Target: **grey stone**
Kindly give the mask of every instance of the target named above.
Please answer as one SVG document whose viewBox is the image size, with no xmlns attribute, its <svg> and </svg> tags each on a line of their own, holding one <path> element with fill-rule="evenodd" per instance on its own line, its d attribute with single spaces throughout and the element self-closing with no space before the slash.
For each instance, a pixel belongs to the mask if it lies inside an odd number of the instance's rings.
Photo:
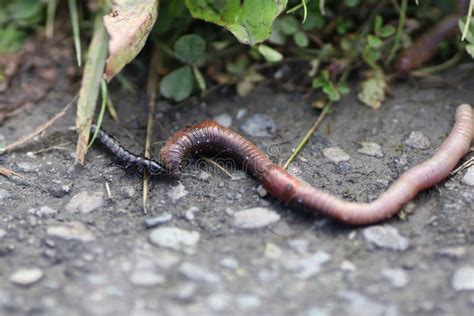
<svg viewBox="0 0 474 316">
<path fill-rule="evenodd" d="M 408 285 L 409 281 L 409 277 L 405 270 L 401 269 L 396 269 L 389 268 L 382 270 L 381 275 L 389 281 L 394 288 L 402 288 Z"/>
<path fill-rule="evenodd" d="M 189 192 L 186 190 L 185 186 L 181 183 L 177 184 L 179 185 L 173 187 L 168 191 L 167 195 L 171 200 L 173 204 L 175 204 L 182 198 L 188 195 Z"/>
<path fill-rule="evenodd" d="M 195 231 L 189 231 L 175 227 L 162 227 L 154 229 L 150 234 L 149 237 L 150 242 L 155 245 L 161 247 L 182 251 L 188 253 L 192 253 L 200 238 L 200 234 Z"/>
<path fill-rule="evenodd" d="M 276 124 L 272 117 L 264 114 L 255 114 L 250 117 L 241 125 L 241 129 L 249 136 L 256 137 L 269 137 L 273 136 L 276 130 Z"/>
<path fill-rule="evenodd" d="M 372 142 L 362 142 L 360 143 L 362 147 L 363 148 L 358 149 L 358 152 L 362 154 L 379 158 L 382 158 L 383 156 L 382 148 L 381 147 L 378 143 Z"/>
<path fill-rule="evenodd" d="M 350 160 L 351 158 L 347 153 L 340 148 L 338 147 L 331 147 L 323 149 L 323 154 L 327 159 L 336 164 L 346 161 Z"/>
<path fill-rule="evenodd" d="M 199 212 L 199 208 L 195 206 L 193 206 L 188 209 L 188 210 L 185 211 L 185 218 L 190 221 L 193 221 L 195 218 L 195 213 Z"/>
<path fill-rule="evenodd" d="M 363 234 L 364 238 L 369 242 L 381 248 L 385 248 L 390 249 L 404 251 L 409 247 L 409 243 L 408 239 L 404 237 L 399 233 L 397 229 L 393 227 L 388 225 L 382 226 L 372 226 L 364 229 Z"/>
<path fill-rule="evenodd" d="M 2 229 L 0 229 L 0 239 L 1 239 L 6 235 L 6 231 Z"/>
<path fill-rule="evenodd" d="M 184 276 L 190 280 L 197 282 L 216 283 L 220 281 L 220 277 L 216 274 L 203 267 L 194 264 L 189 262 L 184 262 L 180 267 L 179 272 Z"/>
<path fill-rule="evenodd" d="M 180 283 L 176 289 L 174 290 L 172 294 L 175 299 L 182 302 L 189 302 L 193 297 L 197 291 L 198 290 L 198 286 L 194 283 L 190 282 L 183 282 L 185 283 Z"/>
<path fill-rule="evenodd" d="M 309 241 L 304 239 L 292 239 L 287 242 L 290 247 L 298 253 L 300 254 L 304 254 L 308 252 L 309 246 Z"/>
<path fill-rule="evenodd" d="M 150 270 L 135 270 L 137 271 L 133 271 L 130 277 L 130 282 L 136 286 L 151 287 L 161 284 L 165 283 L 165 277 L 162 275 Z"/>
<path fill-rule="evenodd" d="M 418 149 L 427 149 L 431 147 L 431 143 L 427 137 L 420 131 L 412 131 L 409 135 L 405 140 L 404 142 L 407 146 Z"/>
<path fill-rule="evenodd" d="M 462 179 L 462 183 L 470 186 L 474 186 L 474 166 L 472 166 L 468 168 L 466 173 L 465 174 Z"/>
<path fill-rule="evenodd" d="M 474 290 L 474 266 L 463 266 L 465 267 L 458 268 L 455 272 L 452 280 L 452 284 L 453 288 L 457 291 L 466 290 Z"/>
<path fill-rule="evenodd" d="M 47 231 L 48 235 L 60 238 L 67 240 L 76 240 L 84 242 L 88 242 L 94 240 L 95 236 L 87 229 L 85 225 L 79 222 L 69 222 L 62 225 L 48 226 Z"/>
<path fill-rule="evenodd" d="M 237 269 L 239 267 L 239 263 L 235 258 L 231 257 L 225 257 L 220 260 L 220 265 L 226 268 L 233 270 Z"/>
<path fill-rule="evenodd" d="M 30 286 L 36 283 L 42 279 L 44 275 L 44 273 L 41 269 L 37 268 L 24 268 L 26 269 L 21 269 L 12 274 L 10 278 L 10 281 L 16 285 L 23 286 Z"/>
<path fill-rule="evenodd" d="M 154 217 L 145 219 L 145 224 L 147 228 L 152 228 L 168 222 L 172 219 L 172 215 L 169 213 L 163 213 Z"/>
<path fill-rule="evenodd" d="M 9 197 L 12 195 L 7 191 L 5 189 L 1 189 L 0 187 L 0 203 L 1 203 Z"/>
<path fill-rule="evenodd" d="M 34 172 L 39 170 L 39 165 L 37 164 L 32 163 L 28 162 L 19 162 L 17 164 L 19 171 L 27 173 Z"/>
<path fill-rule="evenodd" d="M 247 109 L 246 108 L 242 108 L 240 109 L 239 109 L 236 115 L 236 119 L 239 120 L 243 118 L 247 113 Z"/>
<path fill-rule="evenodd" d="M 363 316 L 394 316 L 398 315 L 398 311 L 396 306 L 387 304 L 387 305 L 380 303 L 369 298 L 357 292 L 353 291 L 342 291 L 338 293 L 338 297 L 347 302 L 346 313 L 351 314 L 355 311 L 363 311 Z"/>
<path fill-rule="evenodd" d="M 437 252 L 441 255 L 442 255 L 458 259 L 462 258 L 466 255 L 467 251 L 465 247 L 464 247 L 458 246 L 460 247 L 449 247 L 441 249 Z"/>
<path fill-rule="evenodd" d="M 102 192 L 95 192 L 91 193 L 86 191 L 83 191 L 73 196 L 65 208 L 67 211 L 74 212 L 79 212 L 85 214 L 87 214 L 93 211 L 102 206 L 103 202 L 103 196 Z"/>
<path fill-rule="evenodd" d="M 219 115 L 214 117 L 213 119 L 218 123 L 227 128 L 229 128 L 232 124 L 232 118 L 229 114 L 225 113 Z"/>
<path fill-rule="evenodd" d="M 247 229 L 256 229 L 265 227 L 277 222 L 280 220 L 280 216 L 275 212 L 265 208 L 257 207 L 236 212 L 233 214 L 234 218 L 233 222 L 233 226 L 240 228 Z"/>
<path fill-rule="evenodd" d="M 286 255 L 282 257 L 282 265 L 288 270 L 294 273 L 298 278 L 303 279 L 307 279 L 312 277 L 319 273 L 323 264 L 330 260 L 330 255 L 323 251 L 317 251 L 316 253 L 302 257 L 291 254 Z"/>
<path fill-rule="evenodd" d="M 29 212 L 37 216 L 37 217 L 44 218 L 48 217 L 57 213 L 58 211 L 47 206 L 43 206 L 37 209 L 29 209 L 28 212 Z"/>
<path fill-rule="evenodd" d="M 266 189 L 261 185 L 258 185 L 257 189 L 257 193 L 258 193 L 260 197 L 264 197 L 268 195 L 268 193 Z"/>
<path fill-rule="evenodd" d="M 211 175 L 209 172 L 205 171 L 201 171 L 198 176 L 198 179 L 201 181 L 205 181 L 210 180 L 208 179 L 212 176 Z"/>
<path fill-rule="evenodd" d="M 261 304 L 261 300 L 258 296 L 249 294 L 243 294 L 238 296 L 237 301 L 240 308 L 244 310 L 253 309 L 258 308 Z"/>
<path fill-rule="evenodd" d="M 229 306 L 232 300 L 232 296 L 228 293 L 215 293 L 213 294 L 207 298 L 207 303 L 212 310 L 217 311 L 222 311 Z"/>
</svg>

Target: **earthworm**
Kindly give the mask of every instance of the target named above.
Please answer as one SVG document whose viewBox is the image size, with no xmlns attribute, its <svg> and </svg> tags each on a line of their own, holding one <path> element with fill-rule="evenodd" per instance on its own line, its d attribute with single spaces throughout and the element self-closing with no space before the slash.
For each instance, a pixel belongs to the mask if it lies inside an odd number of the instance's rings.
<svg viewBox="0 0 474 316">
<path fill-rule="evenodd" d="M 147 170 L 151 175 L 155 175 L 164 173 L 164 169 L 160 163 L 154 160 L 146 158 L 143 156 L 132 153 L 126 149 L 115 139 L 109 135 L 105 132 L 99 129 L 96 138 L 99 142 L 118 158 L 124 164 L 126 168 L 130 167 L 135 168 L 141 172 Z M 95 133 L 97 129 L 97 125 L 91 125 L 91 134 Z"/>
<path fill-rule="evenodd" d="M 226 128 L 211 120 L 207 120 L 177 132 L 166 142 L 160 153 L 160 161 L 171 175 L 179 176 L 181 171 L 181 165 L 187 157 L 218 153 L 227 154 L 233 158 L 257 178 L 268 192 L 286 205 L 301 207 L 309 211 L 321 213 L 339 221 L 353 225 L 369 225 L 386 219 L 397 213 L 401 207 L 414 198 L 419 192 L 432 186 L 447 177 L 462 157 L 468 152 L 474 137 L 474 121 L 471 105 L 463 104 L 456 109 L 455 123 L 449 135 L 432 157 L 424 162 L 413 167 L 408 170 L 374 201 L 367 203 L 361 203 L 345 201 L 329 193 L 311 186 L 298 179 L 274 163 L 251 142 L 230 129 Z"/>
<path fill-rule="evenodd" d="M 455 12 L 446 16 L 431 28 L 414 41 L 412 45 L 404 49 L 400 54 L 395 65 L 395 73 L 400 77 L 406 76 L 409 72 L 422 66 L 435 55 L 440 42 L 459 33 L 458 23 L 459 19 L 465 14 L 465 9 L 469 1 L 463 0 L 456 1 L 456 7 Z"/>
</svg>

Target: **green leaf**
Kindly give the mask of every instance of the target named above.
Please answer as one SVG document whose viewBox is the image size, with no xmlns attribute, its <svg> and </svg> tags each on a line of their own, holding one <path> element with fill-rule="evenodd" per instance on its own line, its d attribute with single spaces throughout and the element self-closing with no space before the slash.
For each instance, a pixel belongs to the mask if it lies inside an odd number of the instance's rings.
<svg viewBox="0 0 474 316">
<path fill-rule="evenodd" d="M 387 37 L 391 36 L 396 33 L 396 29 L 394 26 L 390 25 L 385 25 L 387 26 L 383 26 L 377 33 L 380 37 Z"/>
<path fill-rule="evenodd" d="M 291 15 L 283 16 L 280 20 L 280 26 L 283 33 L 287 35 L 291 35 L 298 31 L 299 26 L 299 22 L 298 21 L 295 17 Z"/>
<path fill-rule="evenodd" d="M 309 41 L 307 36 L 306 35 L 303 31 L 299 31 L 293 34 L 293 39 L 297 46 L 302 47 L 306 47 L 309 45 Z"/>
<path fill-rule="evenodd" d="M 383 25 L 383 20 L 381 16 L 377 15 L 375 18 L 374 26 L 374 30 L 377 35 L 381 29 Z"/>
<path fill-rule="evenodd" d="M 383 43 L 382 40 L 375 36 L 369 34 L 367 38 L 367 41 L 369 46 L 374 48 L 378 48 L 382 46 Z"/>
<path fill-rule="evenodd" d="M 312 84 L 313 88 L 317 88 L 315 89 L 322 87 L 325 83 L 326 82 L 322 79 L 320 78 L 316 78 L 318 79 L 314 79 Z"/>
<path fill-rule="evenodd" d="M 0 28 L 0 53 L 12 53 L 17 51 L 22 47 L 23 42 L 27 35 L 26 33 L 18 29 L 11 24 L 4 28 Z M 0 72 L 1 75 L 1 69 Z"/>
<path fill-rule="evenodd" d="M 234 34 L 240 42 L 251 45 L 264 41 L 270 36 L 272 23 L 279 14 L 286 8 L 287 0 L 188 0 L 184 0 L 193 17 L 217 24 L 224 27 Z"/>
<path fill-rule="evenodd" d="M 342 95 L 348 94 L 350 91 L 350 89 L 348 85 L 344 84 L 339 84 L 337 88 L 338 92 Z"/>
<path fill-rule="evenodd" d="M 328 96 L 329 100 L 334 102 L 339 101 L 339 100 L 341 96 L 339 92 L 334 86 L 333 84 L 329 82 L 329 83 L 323 86 L 323 92 Z"/>
<path fill-rule="evenodd" d="M 13 1 L 9 9 L 13 16 L 12 17 L 16 22 L 22 25 L 34 24 L 40 22 L 42 19 L 42 12 L 44 7 L 42 1 L 32 0 L 23 0 L 19 1 Z"/>
<path fill-rule="evenodd" d="M 468 54 L 473 58 L 474 58 L 474 44 L 467 44 L 469 45 L 465 45 L 467 46 L 465 47 Z"/>
<path fill-rule="evenodd" d="M 190 35 L 185 35 L 179 38 L 176 42 L 174 46 L 174 51 L 176 56 L 181 62 L 189 64 L 194 64 L 204 57 L 206 48 L 206 44 L 203 38 L 198 35 L 192 34 L 188 34 Z"/>
<path fill-rule="evenodd" d="M 205 91 L 206 89 L 206 83 L 204 77 L 200 71 L 197 67 L 198 66 L 193 65 L 192 67 L 194 75 L 195 78 L 201 91 Z"/>
<path fill-rule="evenodd" d="M 270 47 L 262 44 L 258 46 L 258 50 L 263 57 L 264 57 L 266 61 L 271 62 L 277 62 L 281 60 L 282 60 L 283 56 L 281 53 Z"/>
<path fill-rule="evenodd" d="M 192 91 L 193 87 L 193 77 L 191 67 L 186 65 L 173 71 L 165 76 L 162 80 L 160 86 L 160 93 L 166 98 L 179 102 L 189 97 Z"/>
</svg>

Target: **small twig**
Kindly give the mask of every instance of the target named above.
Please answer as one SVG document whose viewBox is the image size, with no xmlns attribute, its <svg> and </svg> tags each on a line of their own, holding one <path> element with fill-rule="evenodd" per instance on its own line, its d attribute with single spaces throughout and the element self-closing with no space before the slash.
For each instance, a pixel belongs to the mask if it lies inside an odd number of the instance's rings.
<svg viewBox="0 0 474 316">
<path fill-rule="evenodd" d="M 48 152 L 52 150 L 68 150 L 68 148 L 62 146 L 64 146 L 69 144 L 72 142 L 66 142 L 56 145 L 45 148 L 43 148 L 32 153 L 35 155 L 37 155 L 39 154 Z"/>
<path fill-rule="evenodd" d="M 144 154 L 146 158 L 151 158 L 152 146 L 153 133 L 155 120 L 156 96 L 156 91 L 158 90 L 159 80 L 159 74 L 161 66 L 161 54 L 160 49 L 156 44 L 153 49 L 152 55 L 150 63 L 147 87 L 148 115 L 146 141 Z M 144 173 L 143 184 L 143 207 L 145 214 L 147 211 L 147 206 L 149 189 L 149 185 L 150 177 L 149 173 L 145 169 Z"/>
<path fill-rule="evenodd" d="M 108 198 L 109 198 L 111 201 L 113 197 L 112 196 L 112 195 L 109 183 L 107 182 L 105 182 L 105 186 Z"/>
<path fill-rule="evenodd" d="M 313 125 L 308 131 L 300 142 L 295 150 L 283 166 L 283 169 L 286 169 L 299 153 L 312 136 L 317 130 L 325 117 L 330 110 L 332 105 L 332 101 L 328 101 L 326 105 L 324 107 L 322 111 Z"/>
<path fill-rule="evenodd" d="M 5 152 L 10 152 L 32 140 L 35 136 L 39 135 L 42 133 L 54 123 L 59 119 L 64 116 L 67 111 L 71 105 L 77 98 L 77 94 L 63 109 L 52 118 L 38 127 L 31 133 L 27 135 L 21 137 L 16 141 L 10 144 L 5 147 Z"/>
<path fill-rule="evenodd" d="M 471 157 L 470 159 L 454 170 L 452 171 L 450 175 L 452 176 L 465 169 L 469 167 L 474 165 L 474 157 Z"/>
<path fill-rule="evenodd" d="M 213 160 L 205 157 L 204 160 L 205 160 L 209 163 L 213 165 L 220 170 L 230 178 L 232 178 L 232 174 L 231 174 L 223 167 Z"/>
</svg>

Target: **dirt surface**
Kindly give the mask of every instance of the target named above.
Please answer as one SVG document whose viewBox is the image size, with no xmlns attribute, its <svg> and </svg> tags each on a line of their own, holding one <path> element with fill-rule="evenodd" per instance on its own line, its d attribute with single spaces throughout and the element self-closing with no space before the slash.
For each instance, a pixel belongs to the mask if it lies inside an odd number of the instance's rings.
<svg viewBox="0 0 474 316">
<path fill-rule="evenodd" d="M 464 171 L 420 195 L 404 209 L 403 218 L 397 217 L 377 226 L 357 228 L 343 226 L 324 217 L 291 210 L 272 198 L 260 196 L 257 181 L 239 170 L 231 170 L 232 178 L 210 165 L 201 163 L 187 167 L 181 179 L 153 178 L 147 214 L 142 210 L 141 175 L 120 167 L 102 147 L 96 145 L 90 150 L 86 167 L 74 167 L 75 133 L 71 128 L 75 114 L 71 111 L 40 139 L 17 152 L 0 156 L 0 163 L 24 176 L 0 179 L 0 314 L 93 315 L 186 315 L 192 314 L 271 315 L 467 315 L 474 309 L 474 188 L 462 182 Z M 373 199 L 408 167 L 429 157 L 449 132 L 456 104 L 474 100 L 472 91 L 452 88 L 445 83 L 429 85 L 412 82 L 392 85 L 391 96 L 380 110 L 374 111 L 361 106 L 352 94 L 339 103 L 290 168 L 291 172 L 308 182 L 347 199 L 362 201 Z M 175 107 L 160 101 L 158 106 L 155 154 L 169 134 L 188 124 L 215 117 L 248 137 L 261 148 L 267 150 L 276 162 L 283 162 L 318 115 L 300 95 L 283 93 L 269 88 L 260 88 L 244 99 L 228 93 L 216 94 L 202 101 Z M 132 151 L 141 152 L 145 132 L 146 112 L 144 98 L 121 96 L 118 90 L 115 94 L 122 125 L 107 119 L 103 126 Z M 58 112 L 72 96 L 52 92 L 41 104 L 2 124 L 0 134 L 9 142 L 28 132 Z M 463 87 L 473 87 L 473 76 L 463 81 Z M 453 72 L 446 80 L 458 80 L 461 72 Z M 343 150 L 337 155 L 324 149 L 335 147 Z M 370 148 L 360 152 L 362 142 L 371 142 Z"/>
</svg>

